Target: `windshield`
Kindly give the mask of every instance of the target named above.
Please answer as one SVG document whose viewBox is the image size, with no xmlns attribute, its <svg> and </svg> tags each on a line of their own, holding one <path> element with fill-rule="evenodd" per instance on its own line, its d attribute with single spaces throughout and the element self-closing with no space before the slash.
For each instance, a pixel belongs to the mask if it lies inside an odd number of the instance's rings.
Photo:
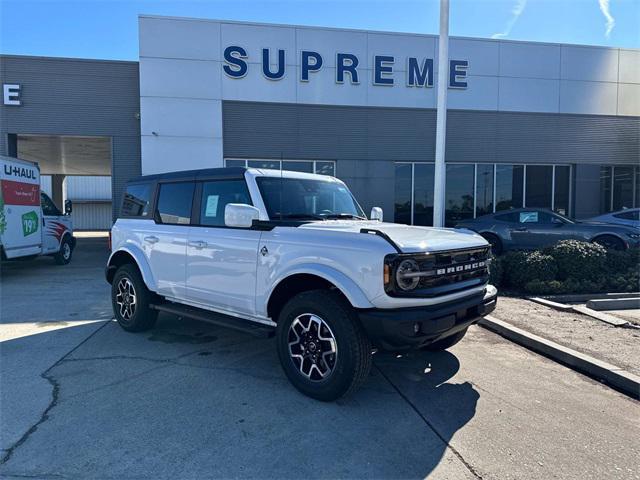
<svg viewBox="0 0 640 480">
<path fill-rule="evenodd" d="M 330 181 L 310 179 L 267 177 L 258 177 L 257 182 L 270 219 L 315 219 L 322 220 L 327 219 L 348 218 L 365 219 L 364 213 L 349 191 L 343 184 Z"/>
</svg>

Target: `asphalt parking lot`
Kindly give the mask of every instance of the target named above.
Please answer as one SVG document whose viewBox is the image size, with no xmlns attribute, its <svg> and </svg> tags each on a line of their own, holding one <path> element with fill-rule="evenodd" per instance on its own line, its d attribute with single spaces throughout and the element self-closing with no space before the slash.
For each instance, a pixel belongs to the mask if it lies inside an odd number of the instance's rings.
<svg viewBox="0 0 640 480">
<path fill-rule="evenodd" d="M 0 436 L 2 452 L 0 475 L 6 478 L 222 478 L 420 478 L 577 478 L 640 478 L 640 403 L 476 326 L 451 352 L 413 354 L 400 357 L 377 355 L 372 373 L 361 392 L 348 399 L 328 405 L 306 398 L 292 388 L 280 370 L 273 340 L 262 340 L 207 324 L 162 315 L 155 330 L 141 334 L 125 333 L 111 319 L 108 284 L 102 279 L 107 253 L 104 239 L 81 239 L 71 265 L 57 266 L 48 258 L 2 265 L 0 325 Z"/>
</svg>

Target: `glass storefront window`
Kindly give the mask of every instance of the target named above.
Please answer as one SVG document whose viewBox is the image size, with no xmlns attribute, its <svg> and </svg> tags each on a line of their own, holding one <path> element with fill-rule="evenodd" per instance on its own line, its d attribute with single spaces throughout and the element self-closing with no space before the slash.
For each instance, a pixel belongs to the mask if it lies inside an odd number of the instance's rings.
<svg viewBox="0 0 640 480">
<path fill-rule="evenodd" d="M 434 164 L 422 164 L 416 163 L 414 166 L 414 202 L 413 225 L 429 226 L 433 226 L 433 209 L 434 187 Z"/>
<path fill-rule="evenodd" d="M 570 166 L 555 166 L 554 197 L 554 211 L 565 216 L 569 215 L 570 189 Z"/>
<path fill-rule="evenodd" d="M 228 167 L 245 167 L 246 165 L 246 161 L 244 160 L 231 160 L 231 159 L 225 161 L 225 166 Z"/>
<path fill-rule="evenodd" d="M 481 164 L 477 164 L 476 171 L 476 216 L 482 216 L 493 212 L 493 185 L 494 165 L 492 164 L 487 165 Z"/>
<path fill-rule="evenodd" d="M 625 208 L 633 208 L 633 186 L 634 166 L 615 166 L 613 169 L 613 199 L 612 210 L 615 211 Z"/>
<path fill-rule="evenodd" d="M 247 167 L 278 170 L 282 167 L 285 170 L 326 175 L 335 176 L 335 161 L 295 160 L 255 160 L 233 159 L 225 159 L 225 166 L 230 167 Z"/>
<path fill-rule="evenodd" d="M 474 213 L 473 209 L 474 201 L 474 176 L 475 168 L 473 164 L 446 164 L 446 171 L 445 198 L 445 226 L 452 227 L 462 220 L 473 218 Z"/>
<path fill-rule="evenodd" d="M 601 213 L 605 213 L 611 211 L 611 189 L 612 171 L 612 167 L 600 167 L 600 209 Z"/>
<path fill-rule="evenodd" d="M 640 167 L 636 167 L 635 170 L 635 182 L 634 186 L 635 192 L 635 200 L 634 207 L 638 208 L 639 206 L 640 208 Z"/>
<path fill-rule="evenodd" d="M 412 210 L 411 206 L 412 198 L 412 176 L 413 164 L 408 164 L 395 163 L 395 190 L 394 213 L 394 222 L 404 224 L 412 224 L 412 220 L 411 216 Z"/>
<path fill-rule="evenodd" d="M 315 164 L 315 173 L 324 175 L 335 176 L 335 163 L 330 161 L 316 161 Z"/>
<path fill-rule="evenodd" d="M 552 209 L 552 186 L 553 166 L 526 165 L 526 194 L 525 203 L 526 207 L 547 208 Z"/>
<path fill-rule="evenodd" d="M 248 163 L 248 167 L 264 169 L 271 169 L 280 170 L 280 161 L 260 160 L 250 160 L 246 163 Z"/>
<path fill-rule="evenodd" d="M 495 195 L 496 201 L 495 211 L 506 210 L 513 208 L 521 208 L 523 205 L 523 177 L 524 167 L 521 165 L 512 165 L 496 164 L 496 191 Z"/>
<path fill-rule="evenodd" d="M 525 167 L 526 169 L 526 207 L 555 209 L 559 214 L 570 215 L 571 195 L 571 166 L 567 165 L 548 166 L 543 165 L 477 164 L 446 163 L 445 205 L 445 226 L 452 227 L 463 220 L 514 208 L 522 208 L 525 192 Z M 433 225 L 434 163 L 395 163 L 395 222 L 428 226 Z"/>
<path fill-rule="evenodd" d="M 297 161 L 283 161 L 282 169 L 285 170 L 300 172 L 309 173 L 313 173 L 313 162 Z"/>
</svg>

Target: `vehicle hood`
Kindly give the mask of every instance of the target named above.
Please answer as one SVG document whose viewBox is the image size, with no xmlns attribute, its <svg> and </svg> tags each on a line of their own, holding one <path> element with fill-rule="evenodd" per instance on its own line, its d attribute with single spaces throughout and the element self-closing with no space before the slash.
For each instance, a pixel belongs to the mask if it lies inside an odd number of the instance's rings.
<svg viewBox="0 0 640 480">
<path fill-rule="evenodd" d="M 297 228 L 349 233 L 360 233 L 361 229 L 370 229 L 377 230 L 387 235 L 404 253 L 427 252 L 487 246 L 488 244 L 484 238 L 474 232 L 464 229 L 457 229 L 411 226 L 406 225 L 374 221 L 350 220 L 328 220 L 305 224 Z"/>
</svg>

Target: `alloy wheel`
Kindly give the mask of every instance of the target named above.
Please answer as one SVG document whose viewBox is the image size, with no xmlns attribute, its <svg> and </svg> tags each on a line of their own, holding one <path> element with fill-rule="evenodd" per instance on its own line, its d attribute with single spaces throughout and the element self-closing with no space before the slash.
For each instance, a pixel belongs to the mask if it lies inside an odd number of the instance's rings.
<svg viewBox="0 0 640 480">
<path fill-rule="evenodd" d="M 315 382 L 327 379 L 335 368 L 338 354 L 336 340 L 330 328 L 322 318 L 314 314 L 306 313 L 296 317 L 289 328 L 288 337 L 289 354 L 294 364 L 302 375 L 308 379 Z"/>
<path fill-rule="evenodd" d="M 122 278 L 118 284 L 116 298 L 116 303 L 119 308 L 119 313 L 124 320 L 130 320 L 133 316 L 135 314 L 137 297 L 133 283 L 127 278 Z"/>
</svg>

